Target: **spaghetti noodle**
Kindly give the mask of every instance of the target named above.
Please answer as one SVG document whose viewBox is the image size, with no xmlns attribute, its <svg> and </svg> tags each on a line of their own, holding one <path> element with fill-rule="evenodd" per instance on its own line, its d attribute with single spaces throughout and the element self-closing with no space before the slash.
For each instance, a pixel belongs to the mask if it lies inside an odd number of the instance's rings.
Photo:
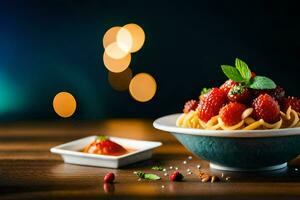
<svg viewBox="0 0 300 200">
<path fill-rule="evenodd" d="M 300 113 L 297 112 L 290 107 L 289 107 L 285 113 L 281 111 L 280 113 L 281 115 L 280 119 L 278 122 L 271 124 L 264 121 L 263 119 L 257 120 L 251 117 L 252 111 L 253 113 L 253 108 L 249 108 L 245 110 L 242 114 L 241 118 L 242 120 L 238 123 L 232 126 L 226 126 L 222 120 L 219 115 L 213 117 L 207 122 L 202 121 L 198 116 L 198 112 L 197 110 L 186 113 L 181 114 L 177 120 L 176 123 L 177 126 L 187 128 L 193 128 L 209 130 L 244 130 L 267 129 L 272 129 L 287 128 L 300 127 L 300 118 L 299 120 Z"/>
</svg>

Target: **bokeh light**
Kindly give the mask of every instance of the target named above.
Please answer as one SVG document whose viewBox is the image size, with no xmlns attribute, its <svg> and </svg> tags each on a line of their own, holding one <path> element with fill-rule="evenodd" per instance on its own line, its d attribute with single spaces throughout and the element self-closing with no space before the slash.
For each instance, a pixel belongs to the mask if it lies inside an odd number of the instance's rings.
<svg viewBox="0 0 300 200">
<path fill-rule="evenodd" d="M 119 31 L 122 28 L 118 26 L 116 26 L 111 28 L 107 31 L 106 32 L 103 37 L 103 47 L 106 48 L 106 47 L 114 42 L 116 42 L 117 35 Z"/>
<path fill-rule="evenodd" d="M 72 94 L 71 94 L 67 92 L 61 92 L 57 94 L 56 95 L 53 100 L 53 107 L 55 112 L 60 116 L 64 118 L 65 118 L 69 117 L 73 115 L 76 109 L 76 101 Z"/>
<path fill-rule="evenodd" d="M 105 48 L 105 53 L 110 57 L 114 59 L 121 59 L 128 55 L 128 52 L 127 52 L 120 48 L 118 44 L 116 43 L 118 42 L 114 42 L 110 44 Z"/>
<path fill-rule="evenodd" d="M 136 52 L 141 49 L 145 41 L 145 34 L 143 30 L 139 25 L 131 23 L 131 24 L 124 25 L 122 29 L 119 30 L 126 29 L 130 32 L 132 39 L 132 45 L 130 51 L 131 53 Z M 123 37 L 125 37 L 125 34 L 123 34 Z M 125 38 L 123 38 L 123 39 L 125 42 Z M 128 39 L 126 39 L 126 40 L 130 40 Z"/>
<path fill-rule="evenodd" d="M 103 38 L 103 46 L 105 50 L 103 54 L 103 62 L 105 66 L 108 70 L 108 81 L 112 88 L 119 91 L 124 91 L 129 88 L 130 95 L 137 101 L 142 102 L 146 102 L 152 99 L 156 92 L 157 87 L 155 79 L 149 74 L 145 73 L 141 73 L 136 75 L 132 78 L 132 72 L 129 67 L 131 60 L 132 53 L 139 51 L 142 47 L 145 41 L 145 34 L 143 30 L 138 24 L 131 23 L 122 27 L 116 26 L 109 29 L 105 34 Z"/>
<path fill-rule="evenodd" d="M 156 92 L 157 87 L 155 79 L 149 74 L 145 73 L 140 73 L 136 75 L 132 78 L 132 79 L 129 86 L 129 90 L 132 97 L 136 100 L 140 102 L 146 102 L 152 99 Z"/>
<path fill-rule="evenodd" d="M 126 69 L 126 70 L 120 73 L 116 73 L 110 72 L 108 74 L 108 80 L 112 88 L 118 91 L 124 91 L 128 89 L 129 87 L 130 82 L 132 78 L 132 70 L 129 68 Z"/>
<path fill-rule="evenodd" d="M 118 32 L 116 37 L 116 41 L 119 47 L 120 48 L 124 51 L 126 52 L 130 52 L 133 47 L 133 38 L 131 33 L 125 28 L 120 28 Z"/>
<path fill-rule="evenodd" d="M 128 54 L 124 57 L 120 59 L 114 59 L 109 56 L 108 56 L 106 52 L 104 52 L 103 57 L 103 61 L 106 68 L 110 71 L 115 73 L 119 73 L 125 70 L 129 65 L 131 61 L 131 54 Z"/>
</svg>

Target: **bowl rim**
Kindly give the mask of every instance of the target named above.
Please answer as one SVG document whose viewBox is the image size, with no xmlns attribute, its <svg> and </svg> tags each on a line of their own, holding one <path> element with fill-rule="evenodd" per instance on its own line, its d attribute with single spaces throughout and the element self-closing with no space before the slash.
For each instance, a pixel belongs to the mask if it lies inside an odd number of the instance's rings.
<svg viewBox="0 0 300 200">
<path fill-rule="evenodd" d="M 173 133 L 202 136 L 219 137 L 226 137 L 233 138 L 231 137 L 240 138 L 247 138 L 270 137 L 278 137 L 291 136 L 300 135 L 300 127 L 294 128 L 273 129 L 265 130 L 205 130 L 201 129 L 187 128 L 177 127 L 176 124 L 176 119 L 183 113 L 175 113 L 177 114 L 172 114 L 161 117 L 155 120 L 154 119 L 153 125 L 155 128 L 163 131 L 167 131 Z"/>
</svg>

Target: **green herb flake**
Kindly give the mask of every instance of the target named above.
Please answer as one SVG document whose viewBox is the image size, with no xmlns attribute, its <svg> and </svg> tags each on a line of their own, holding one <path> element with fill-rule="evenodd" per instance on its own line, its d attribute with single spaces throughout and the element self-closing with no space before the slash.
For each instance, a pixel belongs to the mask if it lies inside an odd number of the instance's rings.
<svg viewBox="0 0 300 200">
<path fill-rule="evenodd" d="M 133 173 L 135 174 L 140 178 L 150 180 L 157 180 L 161 179 L 158 175 L 154 174 L 141 172 L 142 171 L 138 171 Z"/>
<path fill-rule="evenodd" d="M 208 88 L 204 87 L 201 91 L 201 95 L 202 95 L 206 94 L 212 90 L 212 88 Z"/>
<path fill-rule="evenodd" d="M 96 137 L 96 141 L 97 140 L 103 141 L 108 139 L 108 136 L 102 136 L 100 135 Z"/>
<path fill-rule="evenodd" d="M 164 169 L 160 166 L 153 166 L 151 169 L 153 170 L 162 171 Z"/>
</svg>

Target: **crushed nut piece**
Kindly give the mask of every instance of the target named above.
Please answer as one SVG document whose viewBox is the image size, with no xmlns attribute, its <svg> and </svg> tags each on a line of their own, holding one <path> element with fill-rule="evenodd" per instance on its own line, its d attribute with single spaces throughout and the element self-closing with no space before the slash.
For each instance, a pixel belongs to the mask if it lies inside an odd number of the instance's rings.
<svg viewBox="0 0 300 200">
<path fill-rule="evenodd" d="M 219 181 L 219 178 L 216 176 L 212 176 L 211 179 L 211 183 Z"/>
<path fill-rule="evenodd" d="M 206 182 L 210 181 L 211 177 L 208 176 L 201 179 L 202 182 Z"/>
<path fill-rule="evenodd" d="M 214 175 L 210 175 L 206 173 L 202 172 L 201 173 L 200 171 L 199 176 L 202 182 L 208 182 L 210 181 L 212 183 L 220 181 L 219 177 Z"/>
</svg>

